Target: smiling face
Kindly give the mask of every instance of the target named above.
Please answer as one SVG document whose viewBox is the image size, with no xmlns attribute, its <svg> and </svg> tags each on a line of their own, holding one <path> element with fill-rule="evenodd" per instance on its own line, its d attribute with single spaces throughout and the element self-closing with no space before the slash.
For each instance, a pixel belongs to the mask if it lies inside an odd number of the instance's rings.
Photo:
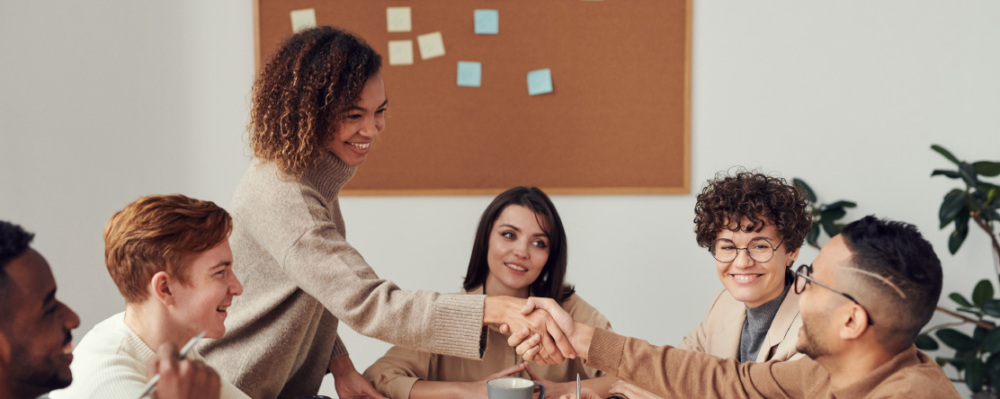
<svg viewBox="0 0 1000 399">
<path fill-rule="evenodd" d="M 358 100 L 351 108 L 347 110 L 338 127 L 328 139 L 327 148 L 348 165 L 357 166 L 365 161 L 368 153 L 372 150 L 372 145 L 385 126 L 385 115 L 387 104 L 384 82 L 380 73 L 368 79 Z"/>
<path fill-rule="evenodd" d="M 746 250 L 739 250 L 735 259 L 730 262 L 722 262 L 716 261 L 718 275 L 725 288 L 738 300 L 745 303 L 749 308 L 754 308 L 764 304 L 780 296 L 784 289 L 786 268 L 792 264 L 798 255 L 798 249 L 790 253 L 786 252 L 783 243 L 773 254 L 772 258 L 766 262 L 757 262 L 751 258 Z M 778 246 L 782 239 L 779 235 L 773 223 L 768 222 L 760 232 L 744 231 L 732 231 L 728 229 L 724 229 L 717 234 L 717 239 L 730 239 L 737 248 L 746 248 L 753 239 L 763 238 L 770 242 L 772 247 Z"/>
<path fill-rule="evenodd" d="M 520 205 L 508 205 L 500 214 L 494 222 L 489 239 L 489 247 L 487 257 L 490 272 L 486 279 L 485 288 L 487 294 L 512 296 L 526 298 L 529 294 L 529 287 L 540 275 L 549 257 L 549 237 L 539 224 L 540 218 L 530 209 Z"/>
<path fill-rule="evenodd" d="M 206 331 L 206 338 L 220 339 L 225 333 L 224 321 L 227 316 L 226 309 L 231 305 L 233 297 L 242 293 L 243 288 L 232 270 L 233 257 L 228 239 L 210 249 L 198 254 L 190 263 L 187 270 L 188 276 L 186 284 L 171 278 L 169 285 L 175 301 L 169 308 L 175 327 L 185 340 L 196 335 L 202 331 Z"/>
<path fill-rule="evenodd" d="M 69 366 L 72 361 L 72 337 L 70 331 L 78 327 L 80 323 L 79 317 L 64 304 L 55 298 L 56 285 L 48 263 L 37 251 L 30 249 L 10 262 L 5 269 L 9 277 L 7 298 L 4 312 L 11 311 L 2 322 L 3 346 L 0 354 L 9 355 L 2 359 L 10 388 L 29 397 L 37 396 L 50 391 L 68 386 L 73 379 Z"/>
</svg>

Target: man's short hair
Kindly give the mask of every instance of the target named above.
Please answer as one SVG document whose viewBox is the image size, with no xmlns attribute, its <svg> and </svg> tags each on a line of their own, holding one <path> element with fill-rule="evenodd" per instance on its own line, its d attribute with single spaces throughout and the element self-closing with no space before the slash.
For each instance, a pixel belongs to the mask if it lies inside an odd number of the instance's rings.
<svg viewBox="0 0 1000 399">
<path fill-rule="evenodd" d="M 183 283 L 187 281 L 188 275 L 186 265 L 194 255 L 214 247 L 227 239 L 232 229 L 232 219 L 226 211 L 210 201 L 197 200 L 181 195 L 165 195 L 140 198 L 112 216 L 105 229 L 105 258 L 108 271 L 127 303 L 140 303 L 148 297 L 147 286 L 156 272 L 164 271 Z"/>
<path fill-rule="evenodd" d="M 879 330 L 884 332 L 889 345 L 904 347 L 910 345 L 933 315 L 942 289 L 942 271 L 940 261 L 929 242 L 923 237 L 915 226 L 898 221 L 882 220 L 870 215 L 846 226 L 841 233 L 852 254 L 852 265 L 860 271 L 858 279 L 866 285 L 865 289 L 877 300 L 863 304 L 870 309 L 880 309 L 878 314 L 871 316 Z M 870 296 L 862 292 L 862 296 Z"/>
<path fill-rule="evenodd" d="M 14 259 L 24 254 L 27 250 L 35 235 L 26 231 L 21 226 L 5 221 L 0 220 L 0 307 L 5 307 L 5 303 L 8 293 L 6 266 Z"/>
</svg>

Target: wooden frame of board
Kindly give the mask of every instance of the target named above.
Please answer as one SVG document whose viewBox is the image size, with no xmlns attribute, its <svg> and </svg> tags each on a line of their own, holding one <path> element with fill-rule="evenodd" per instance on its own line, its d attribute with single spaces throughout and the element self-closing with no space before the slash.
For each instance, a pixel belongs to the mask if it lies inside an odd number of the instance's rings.
<svg viewBox="0 0 1000 399">
<path fill-rule="evenodd" d="M 386 125 L 367 160 L 341 194 L 348 195 L 493 195 L 515 185 L 536 185 L 551 194 L 687 194 L 690 190 L 691 0 L 504 0 L 438 0 L 423 2 L 395 0 L 254 0 L 256 68 L 292 34 L 290 11 L 313 8 L 318 24 L 337 26 L 359 35 L 383 57 L 382 73 L 390 102 Z M 473 12 L 477 9 L 493 9 L 499 12 L 499 35 L 475 35 Z M 480 87 L 461 87 L 456 84 L 457 61 L 481 62 L 482 78 Z M 528 71 L 550 68 L 554 91 L 548 94 L 529 96 L 526 81 Z M 411 7 L 412 32 L 387 32 L 386 7 Z M 389 65 L 389 40 L 413 40 L 414 62 L 410 65 Z M 445 48 L 445 55 L 422 60 L 417 36 L 441 31 Z"/>
</svg>

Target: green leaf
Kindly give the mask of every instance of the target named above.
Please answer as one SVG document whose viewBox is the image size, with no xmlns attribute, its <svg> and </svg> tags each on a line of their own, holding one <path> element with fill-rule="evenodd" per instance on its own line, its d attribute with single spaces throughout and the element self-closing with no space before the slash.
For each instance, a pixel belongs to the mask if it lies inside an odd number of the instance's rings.
<svg viewBox="0 0 1000 399">
<path fill-rule="evenodd" d="M 828 208 L 854 208 L 858 205 L 855 202 L 851 201 L 844 200 L 840 200 L 828 205 Z"/>
<path fill-rule="evenodd" d="M 962 178 L 968 186 L 973 187 L 977 186 L 978 180 L 977 173 L 974 168 L 971 164 L 962 161 L 959 165 L 959 172 Z"/>
<path fill-rule="evenodd" d="M 963 307 L 965 307 L 969 308 L 973 307 L 972 303 L 970 302 L 966 299 L 960 294 L 956 292 L 954 292 L 949 295 L 950 300 L 951 299 L 959 305 Z"/>
<path fill-rule="evenodd" d="M 948 245 L 950 253 L 954 255 L 961 246 L 966 238 L 968 233 L 968 229 L 957 229 L 949 235 L 949 240 Z"/>
<path fill-rule="evenodd" d="M 958 159 L 947 150 L 940 146 L 935 144 L 931 146 L 931 149 L 937 152 L 950 161 L 958 166 L 959 162 Z"/>
<path fill-rule="evenodd" d="M 977 392 L 982 391 L 984 370 L 983 363 L 979 358 L 971 358 L 966 363 L 965 380 L 966 384 L 972 392 Z"/>
<path fill-rule="evenodd" d="M 953 189 L 947 194 L 945 196 L 939 210 L 939 218 L 941 222 L 941 228 L 945 227 L 951 221 L 955 219 L 956 215 L 966 208 L 966 199 L 967 195 L 965 191 L 958 189 Z"/>
<path fill-rule="evenodd" d="M 957 351 L 967 351 L 975 349 L 976 346 L 971 337 L 963 333 L 953 329 L 942 329 L 935 332 L 937 337 L 941 342 Z"/>
<path fill-rule="evenodd" d="M 992 299 L 987 301 L 982 305 L 982 309 L 985 314 L 995 317 L 1000 317 L 1000 299 Z"/>
<path fill-rule="evenodd" d="M 840 233 L 840 229 L 837 226 L 832 220 L 824 218 L 821 222 L 823 229 L 831 238 L 836 235 Z"/>
<path fill-rule="evenodd" d="M 926 334 L 921 334 L 916 338 L 915 343 L 917 348 L 924 351 L 931 351 L 939 349 L 939 346 L 936 340 L 934 340 L 930 335 Z"/>
<path fill-rule="evenodd" d="M 973 291 L 972 298 L 975 305 L 981 308 L 988 300 L 993 299 L 994 293 L 994 288 L 991 283 L 989 279 L 983 279 L 978 282 Z"/>
<path fill-rule="evenodd" d="M 983 161 L 979 161 L 972 164 L 974 169 L 978 174 L 989 177 L 994 177 L 1000 175 L 1000 162 Z"/>
<path fill-rule="evenodd" d="M 970 216 L 969 216 L 968 212 L 962 212 L 957 215 L 954 222 L 955 224 L 955 229 L 949 237 L 949 251 L 953 256 L 961 246 L 968 234 L 968 224 Z"/>
<path fill-rule="evenodd" d="M 810 231 L 807 236 L 806 239 L 809 244 L 812 245 L 818 246 L 817 241 L 820 233 L 820 229 L 819 225 L 814 223 L 811 227 Z"/>
<path fill-rule="evenodd" d="M 1000 328 L 995 328 L 989 331 L 986 335 L 983 342 L 983 351 L 990 353 L 995 353 L 1000 351 Z"/>
<path fill-rule="evenodd" d="M 814 192 L 808 184 L 804 181 L 798 178 L 793 178 L 793 184 L 806 198 L 810 202 L 814 203 L 818 200 Z"/>
<path fill-rule="evenodd" d="M 937 169 L 932 172 L 932 177 L 938 175 L 943 175 L 947 177 L 952 179 L 956 179 L 960 178 L 960 174 L 956 171 L 947 170 L 941 169 Z"/>
<path fill-rule="evenodd" d="M 821 212 L 821 218 L 824 222 L 827 221 L 834 221 L 842 218 L 846 215 L 846 211 L 843 209 L 838 207 L 834 208 L 829 206 Z"/>
</svg>

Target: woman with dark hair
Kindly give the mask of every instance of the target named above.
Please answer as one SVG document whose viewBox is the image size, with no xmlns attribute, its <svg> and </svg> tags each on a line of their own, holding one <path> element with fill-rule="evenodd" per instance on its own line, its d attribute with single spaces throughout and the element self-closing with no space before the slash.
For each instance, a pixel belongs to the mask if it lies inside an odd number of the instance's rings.
<svg viewBox="0 0 1000 399">
<path fill-rule="evenodd" d="M 354 366 L 336 331 L 340 320 L 361 334 L 399 345 L 470 358 L 481 357 L 484 325 L 507 324 L 513 332 L 528 328 L 548 339 L 548 361 L 556 363 L 573 354 L 572 347 L 546 312 L 537 312 L 524 317 L 520 312 L 527 301 L 509 297 L 487 297 L 480 295 L 441 295 L 433 292 L 403 291 L 391 282 L 381 279 L 345 239 L 345 227 L 339 204 L 339 193 L 366 158 L 385 125 L 388 100 L 380 69 L 381 57 L 358 37 L 333 27 L 319 27 L 296 33 L 281 46 L 266 64 L 253 86 L 249 139 L 256 161 L 246 172 L 235 190 L 230 209 L 235 223 L 231 241 L 237 274 L 244 283 L 245 294 L 235 299 L 226 320 L 227 335 L 205 345 L 202 352 L 224 377 L 255 399 L 288 398 L 316 394 L 327 371 L 333 374 L 338 397 L 380 397 Z"/>
<path fill-rule="evenodd" d="M 724 287 L 711 302 L 705 319 L 687 336 L 677 348 L 705 353 L 724 358 L 733 358 L 741 362 L 795 359 L 804 356 L 796 351 L 798 331 L 802 324 L 798 306 L 798 295 L 790 288 L 794 278 L 791 268 L 811 227 L 811 218 L 804 196 L 794 187 L 781 178 L 741 170 L 731 176 L 722 174 L 710 181 L 697 198 L 694 221 L 697 242 L 711 254 L 715 262 L 717 276 Z M 618 383 L 612 390 L 626 394 L 631 399 L 658 398 L 652 394 L 628 383 Z"/>
<path fill-rule="evenodd" d="M 567 263 L 566 237 L 560 217 L 550 199 L 538 188 L 520 186 L 505 191 L 491 202 L 480 219 L 463 288 L 463 294 L 503 295 L 524 298 L 531 296 L 553 298 L 576 320 L 598 328 L 611 329 L 608 320 L 576 294 L 573 287 L 564 283 Z M 601 377 L 601 372 L 585 367 L 579 359 L 553 365 L 527 366 L 501 333 L 491 327 L 482 361 L 464 359 L 397 347 L 391 349 L 364 373 L 380 392 L 391 398 L 486 398 L 486 380 L 511 375 L 533 379 L 545 385 L 547 395 L 555 397 L 575 390 L 575 376 L 588 379 L 582 383 L 598 392 L 605 392 L 614 377 Z"/>
</svg>

